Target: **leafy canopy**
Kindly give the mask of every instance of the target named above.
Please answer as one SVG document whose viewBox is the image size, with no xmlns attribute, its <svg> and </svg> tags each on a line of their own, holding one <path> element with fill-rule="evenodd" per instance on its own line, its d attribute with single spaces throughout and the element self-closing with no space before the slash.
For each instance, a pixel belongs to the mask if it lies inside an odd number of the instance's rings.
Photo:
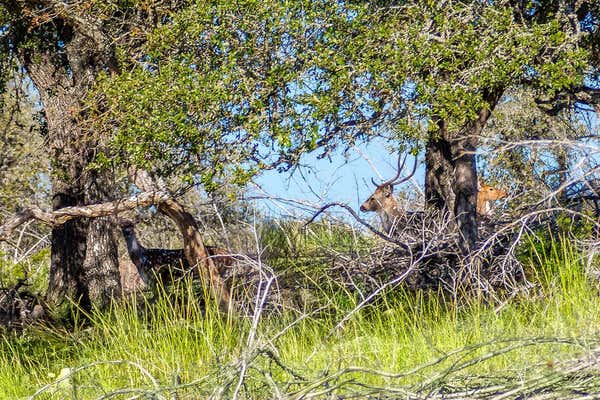
<svg viewBox="0 0 600 400">
<path fill-rule="evenodd" d="M 487 96 L 492 92 L 502 93 L 508 88 L 527 85 L 548 95 L 581 83 L 589 65 L 586 30 L 580 30 L 566 12 L 544 13 L 535 8 L 521 9 L 506 2 L 452 1 L 364 2 L 215 0 L 192 3 L 165 19 L 164 24 L 149 35 L 143 54 L 132 68 L 102 79 L 96 91 L 102 94 L 96 110 L 96 124 L 112 137 L 113 160 L 142 166 L 162 175 L 179 175 L 210 187 L 215 178 L 229 173 L 241 184 L 262 169 L 295 164 L 301 153 L 321 147 L 325 153 L 335 146 L 379 135 L 400 139 L 436 134 L 432 119 L 444 120 L 453 135 L 477 118 L 477 112 L 490 106 Z"/>
</svg>

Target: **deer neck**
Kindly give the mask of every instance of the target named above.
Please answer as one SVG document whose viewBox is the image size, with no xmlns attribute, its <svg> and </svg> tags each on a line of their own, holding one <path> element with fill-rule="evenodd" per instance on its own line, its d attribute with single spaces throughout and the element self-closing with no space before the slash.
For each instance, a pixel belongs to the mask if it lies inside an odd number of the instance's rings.
<svg viewBox="0 0 600 400">
<path fill-rule="evenodd" d="M 134 231 L 130 229 L 122 229 L 123 233 L 126 243 L 129 255 L 131 259 L 140 271 L 143 269 L 143 265 L 145 257 L 145 249 L 138 241 Z"/>
<path fill-rule="evenodd" d="M 382 222 L 383 229 L 389 233 L 393 228 L 398 218 L 403 215 L 403 213 L 398 203 L 392 195 L 382 204 L 383 206 L 379 211 L 379 215 Z"/>
<path fill-rule="evenodd" d="M 490 215 L 489 214 L 491 210 L 491 200 L 487 199 L 484 197 L 479 195 L 477 198 L 477 213 L 484 216 Z"/>
</svg>

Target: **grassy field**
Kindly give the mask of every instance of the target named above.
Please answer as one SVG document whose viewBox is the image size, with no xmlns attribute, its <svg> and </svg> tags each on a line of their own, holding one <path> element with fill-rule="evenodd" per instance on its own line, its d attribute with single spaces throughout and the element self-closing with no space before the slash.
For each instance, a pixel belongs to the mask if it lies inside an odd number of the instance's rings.
<svg viewBox="0 0 600 400">
<path fill-rule="evenodd" d="M 361 296 L 341 289 L 333 282 L 326 282 L 322 266 L 315 264 L 311 277 L 322 284 L 316 300 L 304 314 L 266 312 L 246 317 L 220 314 L 216 309 L 201 307 L 204 294 L 195 292 L 192 285 L 181 284 L 174 293 L 163 293 L 152 304 L 121 302 L 108 311 L 83 318 L 71 329 L 48 326 L 29 327 L 24 332 L 5 334 L 0 345 L 0 399 L 17 399 L 32 396 L 42 399 L 150 398 L 154 399 L 239 398 L 346 398 L 334 396 L 386 396 L 390 398 L 424 398 L 452 392 L 458 398 L 479 392 L 480 398 L 513 398 L 551 386 L 557 398 L 591 398 L 600 392 L 599 364 L 579 367 L 587 355 L 600 349 L 600 287 L 585 274 L 581 256 L 566 240 L 543 247 L 531 244 L 524 260 L 534 286 L 501 302 L 468 301 L 452 302 L 434 292 L 409 293 L 398 288 L 384 292 L 374 304 L 355 310 Z M 285 237 L 273 235 L 267 240 L 277 244 L 279 267 L 296 260 L 306 274 L 310 274 L 310 254 L 318 254 L 319 246 L 358 247 L 365 251 L 372 242 L 331 234 L 331 227 L 318 232 L 318 247 L 307 233 L 297 233 L 287 225 Z M 298 251 L 309 254 L 299 263 Z M 329 242 L 321 236 L 328 233 Z"/>
</svg>

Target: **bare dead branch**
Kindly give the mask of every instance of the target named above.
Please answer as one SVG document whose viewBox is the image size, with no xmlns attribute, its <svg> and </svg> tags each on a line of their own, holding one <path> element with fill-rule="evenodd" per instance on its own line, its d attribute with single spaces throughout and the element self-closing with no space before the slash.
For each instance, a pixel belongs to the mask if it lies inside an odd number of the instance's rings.
<svg viewBox="0 0 600 400">
<path fill-rule="evenodd" d="M 336 206 L 342 207 L 348 211 L 354 218 L 358 222 L 364 226 L 377 236 L 388 242 L 393 243 L 401 247 L 405 250 L 412 253 L 413 249 L 405 243 L 399 240 L 380 231 L 367 222 L 358 215 L 351 207 L 346 204 L 337 202 L 332 202 L 334 203 L 329 203 L 320 208 L 311 218 L 310 220 L 305 223 L 305 227 L 310 224 L 322 213 L 329 208 Z"/>
<path fill-rule="evenodd" d="M 53 211 L 45 211 L 38 207 L 31 207 L 24 210 L 9 218 L 0 228 L 0 241 L 6 241 L 14 231 L 19 226 L 29 221 L 36 220 L 53 227 L 63 224 L 70 220 L 77 218 L 94 218 L 110 216 L 139 207 L 146 207 L 152 205 L 157 204 L 172 197 L 165 191 L 148 191 L 135 196 L 110 202 L 96 204 L 83 206 L 72 206 L 63 208 Z"/>
</svg>

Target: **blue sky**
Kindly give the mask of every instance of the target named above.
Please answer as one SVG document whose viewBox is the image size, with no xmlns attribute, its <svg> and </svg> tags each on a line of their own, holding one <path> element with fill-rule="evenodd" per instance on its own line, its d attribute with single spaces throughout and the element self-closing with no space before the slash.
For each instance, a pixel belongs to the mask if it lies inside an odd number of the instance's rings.
<svg viewBox="0 0 600 400">
<path fill-rule="evenodd" d="M 268 171 L 255 180 L 260 188 L 255 187 L 250 189 L 249 197 L 274 197 L 270 199 L 260 198 L 257 202 L 260 209 L 273 216 L 292 215 L 298 217 L 310 215 L 313 211 L 310 206 L 317 206 L 332 202 L 344 202 L 358 211 L 360 204 L 375 190 L 370 178 L 379 181 L 393 177 L 396 171 L 397 161 L 397 154 L 391 154 L 382 141 L 362 145 L 349 150 L 347 158 L 339 151 L 330 158 L 318 159 L 318 152 L 305 155 L 301 161 L 307 167 L 301 167 L 291 174 Z M 421 154 L 419 158 L 420 163 L 412 181 L 402 184 L 401 189 L 417 191 L 422 190 L 424 183 L 424 167 Z M 408 173 L 412 168 L 414 157 L 409 155 L 405 168 Z M 348 214 L 340 209 L 340 215 Z"/>
<path fill-rule="evenodd" d="M 349 150 L 347 158 L 339 151 L 329 158 L 318 159 L 319 151 L 302 156 L 301 163 L 306 166 L 297 169 L 293 174 L 268 171 L 255 180 L 259 187 L 250 187 L 248 198 L 258 198 L 257 207 L 270 216 L 290 216 L 303 218 L 314 213 L 315 209 L 330 202 L 344 202 L 358 212 L 360 204 L 370 196 L 374 189 L 371 178 L 377 181 L 388 179 L 394 176 L 397 162 L 397 153 L 391 154 L 383 139 L 367 144 L 363 144 Z M 424 156 L 420 153 L 418 169 L 412 180 L 396 188 L 396 194 L 401 190 L 411 193 L 422 193 L 424 186 Z M 578 114 L 579 119 L 588 125 L 589 132 L 596 133 L 600 130 L 600 119 L 592 112 Z M 349 214 L 341 208 L 329 209 L 346 220 L 351 220 Z M 405 170 L 411 170 L 413 157 L 409 156 Z M 367 219 L 369 214 L 362 214 Z"/>
</svg>

